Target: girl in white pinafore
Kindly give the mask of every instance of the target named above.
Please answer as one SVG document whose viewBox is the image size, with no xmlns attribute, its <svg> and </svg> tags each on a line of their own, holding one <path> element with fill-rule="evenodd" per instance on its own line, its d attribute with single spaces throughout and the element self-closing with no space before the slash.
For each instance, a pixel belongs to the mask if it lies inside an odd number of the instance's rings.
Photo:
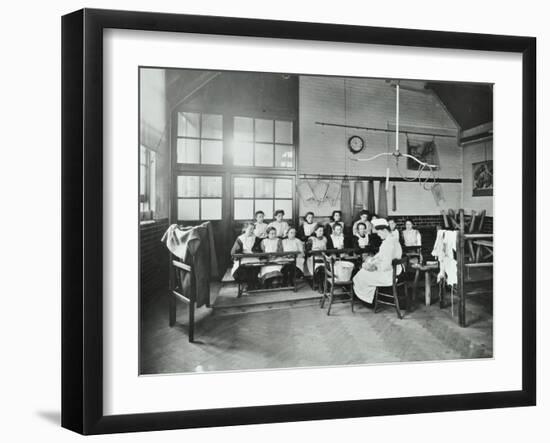
<svg viewBox="0 0 550 443">
<path fill-rule="evenodd" d="M 372 303 L 374 298 L 375 292 L 377 287 L 392 286 L 393 271 L 392 260 L 402 258 L 402 250 L 401 246 L 390 233 L 387 221 L 380 218 L 375 221 L 373 227 L 375 231 L 375 235 L 379 235 L 382 240 L 379 251 L 375 256 L 367 258 L 364 262 L 361 270 L 353 277 L 354 291 L 357 297 L 368 303 Z M 397 270 L 397 275 L 403 271 L 400 266 Z"/>
<path fill-rule="evenodd" d="M 283 249 L 281 239 L 277 237 L 277 230 L 273 227 L 268 227 L 266 230 L 267 237 L 261 241 L 261 251 L 267 253 L 276 253 L 283 252 Z M 268 280 L 282 277 L 281 268 L 282 270 L 282 265 L 269 264 L 261 267 L 259 275 L 261 282 L 265 284 Z"/>
<path fill-rule="evenodd" d="M 288 263 L 283 266 L 282 271 L 284 279 L 284 283 L 288 286 L 295 277 L 301 277 L 304 272 L 304 265 L 305 261 L 304 254 L 304 245 L 302 241 L 296 237 L 296 230 L 294 227 L 290 227 L 287 233 L 287 238 L 282 240 L 283 250 L 285 252 L 297 252 L 300 254 L 296 256 L 296 266 L 292 263 Z"/>
</svg>

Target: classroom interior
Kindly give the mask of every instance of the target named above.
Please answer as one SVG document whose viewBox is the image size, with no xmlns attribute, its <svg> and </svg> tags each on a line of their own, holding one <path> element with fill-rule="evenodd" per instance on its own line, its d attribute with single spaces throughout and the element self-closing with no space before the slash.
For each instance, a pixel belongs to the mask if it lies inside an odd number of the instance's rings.
<svg viewBox="0 0 550 443">
<path fill-rule="evenodd" d="M 141 375 L 157 374 L 306 367 L 483 358 L 493 357 L 493 304 L 492 275 L 493 211 L 492 185 L 493 135 L 493 87 L 489 84 L 244 72 L 208 71 L 185 69 L 139 68 L 140 135 L 139 161 L 140 371 Z M 280 209 L 288 226 L 299 229 L 307 213 L 313 213 L 313 223 L 326 228 L 335 211 L 341 211 L 347 251 L 316 255 L 305 247 L 303 255 L 330 270 L 316 281 L 315 264 L 287 278 L 254 285 L 242 284 L 234 278 L 234 263 L 242 259 L 233 249 L 247 222 L 254 222 L 256 212 L 262 211 L 268 224 Z M 362 211 L 368 211 L 368 219 L 393 220 L 401 233 L 407 220 L 420 235 L 420 244 L 408 247 L 399 236 L 403 252 L 402 274 L 377 290 L 374 303 L 365 303 L 354 294 L 353 285 L 339 285 L 335 265 L 342 261 L 354 262 L 353 275 L 379 250 L 356 250 L 351 227 Z M 433 253 L 442 231 L 456 233 L 456 249 L 451 253 L 457 275 L 451 284 L 439 277 L 443 265 Z M 209 244 L 200 255 L 188 242 L 177 245 L 187 256 L 183 260 L 168 249 L 165 235 L 172 228 L 200 239 L 194 243 Z M 283 259 L 260 251 L 257 260 Z M 387 295 L 388 304 L 377 305 L 378 293 Z M 297 254 L 288 258 L 295 268 Z"/>
</svg>

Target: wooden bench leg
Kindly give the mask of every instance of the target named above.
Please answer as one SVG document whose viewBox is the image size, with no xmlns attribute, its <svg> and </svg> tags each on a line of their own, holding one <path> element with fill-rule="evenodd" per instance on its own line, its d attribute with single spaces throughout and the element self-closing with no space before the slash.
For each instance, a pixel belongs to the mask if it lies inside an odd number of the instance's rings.
<svg viewBox="0 0 550 443">
<path fill-rule="evenodd" d="M 189 334 L 189 341 L 190 343 L 194 342 L 194 324 L 195 304 L 196 303 L 192 302 L 188 304 L 189 308 L 189 324 L 188 328 Z"/>
</svg>

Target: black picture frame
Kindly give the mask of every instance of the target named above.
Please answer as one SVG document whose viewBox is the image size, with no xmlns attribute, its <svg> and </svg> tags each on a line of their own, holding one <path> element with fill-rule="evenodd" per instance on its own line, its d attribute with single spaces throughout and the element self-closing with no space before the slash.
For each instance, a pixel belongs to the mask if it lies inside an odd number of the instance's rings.
<svg viewBox="0 0 550 443">
<path fill-rule="evenodd" d="M 536 405 L 536 70 L 536 38 L 525 37 L 401 29 L 189 15 L 85 9 L 63 16 L 62 23 L 62 426 L 83 434 L 94 434 L 325 419 L 525 406 Z M 522 54 L 523 77 L 522 118 L 523 199 L 522 216 L 522 291 L 521 306 L 522 314 L 522 389 L 514 391 L 412 397 L 216 409 L 105 416 L 103 410 L 102 276 L 103 255 L 102 198 L 103 157 L 102 138 L 103 30 L 110 28 L 308 40 L 509 52 Z"/>
</svg>

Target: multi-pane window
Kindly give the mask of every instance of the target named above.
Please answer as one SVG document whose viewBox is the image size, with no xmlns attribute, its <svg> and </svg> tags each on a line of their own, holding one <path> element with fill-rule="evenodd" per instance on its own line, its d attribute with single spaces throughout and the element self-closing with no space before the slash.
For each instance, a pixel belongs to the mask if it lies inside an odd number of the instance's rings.
<svg viewBox="0 0 550 443">
<path fill-rule="evenodd" d="M 235 166 L 249 166 L 279 168 L 294 168 L 293 124 L 292 121 L 288 121 L 240 117 L 234 117 L 233 162 Z"/>
<path fill-rule="evenodd" d="M 153 218 L 155 209 L 156 189 L 156 152 L 141 145 L 140 148 L 140 169 L 139 186 L 140 190 L 139 194 L 140 214 L 140 220 L 150 220 Z"/>
<path fill-rule="evenodd" d="M 221 220 L 222 216 L 222 176 L 216 176 L 178 175 L 177 180 L 177 219 L 185 221 Z"/>
<path fill-rule="evenodd" d="M 223 161 L 223 115 L 187 112 L 178 112 L 177 119 L 177 163 L 222 165 Z"/>
<path fill-rule="evenodd" d="M 265 213 L 265 219 L 272 219 L 275 210 L 282 209 L 285 211 L 285 219 L 292 219 L 293 207 L 293 180 L 289 178 L 272 178 L 263 177 L 259 178 L 247 177 L 234 177 L 233 182 L 233 216 L 234 220 L 252 220 L 256 211 L 261 210 Z"/>
</svg>

